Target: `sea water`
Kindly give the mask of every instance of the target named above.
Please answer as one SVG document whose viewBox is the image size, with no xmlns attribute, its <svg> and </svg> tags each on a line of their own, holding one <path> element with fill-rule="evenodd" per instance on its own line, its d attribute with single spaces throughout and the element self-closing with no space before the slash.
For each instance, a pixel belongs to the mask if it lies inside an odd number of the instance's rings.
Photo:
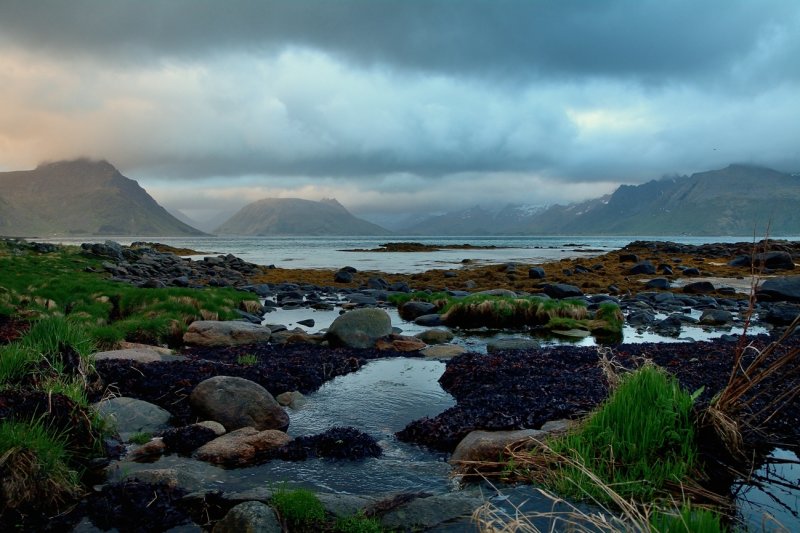
<svg viewBox="0 0 800 533">
<path fill-rule="evenodd" d="M 433 269 L 457 269 L 465 259 L 475 263 L 498 264 L 512 262 L 536 264 L 568 258 L 591 257 L 621 248 L 635 240 L 673 241 L 688 244 L 703 244 L 721 242 L 753 242 L 753 237 L 741 236 L 692 237 L 684 236 L 655 237 L 645 236 L 621 237 L 559 236 L 407 236 L 394 235 L 375 237 L 306 236 L 264 237 L 223 236 L 177 237 L 108 237 L 124 245 L 137 241 L 158 242 L 176 247 L 192 249 L 202 253 L 191 258 L 199 259 L 205 255 L 220 255 L 231 254 L 253 263 L 284 268 L 311 269 L 337 269 L 348 265 L 360 270 L 393 273 L 410 273 Z M 450 249 L 420 252 L 356 252 L 348 250 L 374 249 L 387 242 L 417 242 L 429 245 L 455 245 L 468 244 L 481 247 L 497 247 L 486 249 Z M 79 244 L 85 242 L 103 242 L 107 237 L 87 236 L 79 238 L 32 239 L 44 242 Z"/>
</svg>

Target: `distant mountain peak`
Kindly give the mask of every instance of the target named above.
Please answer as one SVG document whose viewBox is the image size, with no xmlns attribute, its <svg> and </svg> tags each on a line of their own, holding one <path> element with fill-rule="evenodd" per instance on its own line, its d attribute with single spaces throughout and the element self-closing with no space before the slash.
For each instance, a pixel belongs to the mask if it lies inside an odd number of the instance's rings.
<svg viewBox="0 0 800 533">
<path fill-rule="evenodd" d="M 385 235 L 391 233 L 386 229 L 354 216 L 335 199 L 329 199 L 314 201 L 296 198 L 265 198 L 247 205 L 216 229 L 214 233 L 234 235 Z"/>
<path fill-rule="evenodd" d="M 6 205 L 13 206 L 13 211 L 6 209 L 10 214 L 0 219 L 0 233 L 19 236 L 66 235 L 128 235 L 145 236 L 198 235 L 202 232 L 176 219 L 155 201 L 136 181 L 124 176 L 108 161 L 79 158 L 74 160 L 45 162 L 33 170 L 5 172 L 0 173 L 0 199 Z"/>
</svg>

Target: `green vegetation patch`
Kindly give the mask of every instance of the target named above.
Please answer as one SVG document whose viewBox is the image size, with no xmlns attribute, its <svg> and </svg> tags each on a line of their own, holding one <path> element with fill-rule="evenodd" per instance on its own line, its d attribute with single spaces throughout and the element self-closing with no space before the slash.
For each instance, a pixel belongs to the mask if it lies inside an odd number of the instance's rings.
<svg viewBox="0 0 800 533">
<path fill-rule="evenodd" d="M 66 446 L 66 436 L 57 434 L 49 430 L 39 421 L 24 422 L 14 421 L 5 421 L 0 423 L 0 476 L 3 480 L 0 491 L 5 508 L 16 509 L 36 509 L 49 510 L 57 507 L 77 494 L 80 486 L 78 473 L 69 467 L 70 455 Z"/>
<path fill-rule="evenodd" d="M 145 289 L 110 280 L 102 271 L 102 261 L 81 254 L 77 247 L 61 247 L 57 252 L 42 254 L 24 248 L 14 247 L 8 241 L 0 241 L 0 312 L 10 315 L 20 315 L 32 318 L 67 315 L 73 323 L 81 323 L 100 348 L 109 348 L 121 340 L 161 344 L 177 345 L 190 322 L 200 319 L 218 319 L 225 320 L 238 318 L 235 310 L 243 300 L 258 300 L 255 295 L 228 288 L 209 287 L 202 289 L 179 288 Z"/>
<path fill-rule="evenodd" d="M 483 327 L 502 328 L 540 327 L 551 331 L 566 330 L 585 330 L 600 336 L 621 336 L 624 319 L 619 307 L 611 302 L 602 303 L 596 312 L 589 311 L 585 302 L 580 300 L 557 300 L 533 296 L 517 297 L 482 294 L 476 294 L 463 297 L 454 297 L 442 292 L 433 293 L 423 292 L 415 292 L 408 294 L 391 295 L 390 301 L 399 307 L 410 301 L 421 301 L 435 304 L 445 323 L 452 326 L 470 329 Z"/>
<path fill-rule="evenodd" d="M 623 377 L 619 386 L 607 401 L 575 431 L 554 439 L 548 443 L 553 453 L 566 459 L 553 461 L 554 468 L 545 476 L 545 483 L 561 495 L 607 501 L 607 493 L 592 482 L 586 471 L 593 473 L 604 484 L 626 499 L 633 498 L 639 501 L 652 501 L 666 492 L 671 485 L 676 486 L 690 474 L 695 466 L 698 455 L 692 413 L 693 397 L 681 389 L 676 379 L 654 365 L 648 365 Z"/>
<path fill-rule="evenodd" d="M 305 489 L 288 490 L 280 487 L 273 495 L 271 501 L 272 505 L 278 514 L 285 530 L 292 531 L 319 531 L 320 526 L 326 517 L 324 506 L 312 491 Z"/>
<path fill-rule="evenodd" d="M 370 518 L 360 514 L 351 516 L 338 518 L 334 525 L 334 531 L 338 533 L 381 533 L 385 531 L 376 518 Z"/>
</svg>

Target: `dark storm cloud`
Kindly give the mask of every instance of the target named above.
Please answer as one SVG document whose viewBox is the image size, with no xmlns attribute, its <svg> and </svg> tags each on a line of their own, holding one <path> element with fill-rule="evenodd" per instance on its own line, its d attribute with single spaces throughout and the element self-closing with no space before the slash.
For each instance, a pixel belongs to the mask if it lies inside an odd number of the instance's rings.
<svg viewBox="0 0 800 533">
<path fill-rule="evenodd" d="M 543 76 L 619 76 L 661 81 L 674 77 L 731 74 L 744 56 L 762 52 L 772 37 L 785 31 L 796 47 L 799 2 L 771 0 L 726 0 L 704 1 L 688 0 L 540 1 L 518 0 L 335 1 L 325 0 L 283 1 L 253 1 L 179 0 L 152 2 L 133 1 L 61 0 L 5 0 L 0 7 L 0 32 L 28 47 L 42 48 L 66 57 L 72 54 L 101 56 L 108 61 L 137 61 L 167 57 L 195 58 L 223 51 L 248 51 L 255 54 L 269 53 L 291 46 L 316 48 L 362 65 L 394 67 L 455 75 L 492 75 L 510 79 Z"/>
</svg>

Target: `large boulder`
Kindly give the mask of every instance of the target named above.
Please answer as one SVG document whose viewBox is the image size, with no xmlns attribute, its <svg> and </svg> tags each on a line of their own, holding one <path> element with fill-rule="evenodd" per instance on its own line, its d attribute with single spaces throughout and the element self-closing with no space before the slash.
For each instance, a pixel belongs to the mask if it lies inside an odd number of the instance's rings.
<svg viewBox="0 0 800 533">
<path fill-rule="evenodd" d="M 790 253 L 783 251 L 775 251 L 771 252 L 768 252 L 756 254 L 753 262 L 756 267 L 764 267 L 770 269 L 780 269 L 791 270 L 795 268 L 795 266 L 792 255 Z"/>
<path fill-rule="evenodd" d="M 269 392 L 259 384 L 243 378 L 227 376 L 215 376 L 204 381 L 197 385 L 189 397 L 190 404 L 203 418 L 221 423 L 229 431 L 245 427 L 252 427 L 258 430 L 274 429 L 285 430 L 289 424 L 289 417 Z"/>
<path fill-rule="evenodd" d="M 767 279 L 757 290 L 757 295 L 760 300 L 775 301 L 800 302 L 800 276 L 786 276 Z"/>
<path fill-rule="evenodd" d="M 229 346 L 243 344 L 249 344 L 268 341 L 271 335 L 270 329 L 263 326 L 242 321 L 223 321 L 204 320 L 192 322 L 182 340 L 187 344 L 206 346 Z"/>
<path fill-rule="evenodd" d="M 711 293 L 715 291 L 715 287 L 711 282 L 707 281 L 699 281 L 695 282 L 686 284 L 683 288 L 683 292 L 689 294 L 707 294 Z"/>
<path fill-rule="evenodd" d="M 719 326 L 731 324 L 733 321 L 733 316 L 730 311 L 719 309 L 708 309 L 704 310 L 698 322 L 703 325 L 715 326 Z"/>
<path fill-rule="evenodd" d="M 223 519 L 216 523 L 213 529 L 213 533 L 281 533 L 282 528 L 274 510 L 264 503 L 256 501 L 249 501 L 240 504 L 230 509 Z"/>
<path fill-rule="evenodd" d="M 232 466 L 244 466 L 251 465 L 267 452 L 276 449 L 289 443 L 292 439 L 286 433 L 276 430 L 269 430 L 259 431 L 251 427 L 244 427 L 226 434 L 211 441 L 197 449 L 194 454 L 197 459 L 211 463 Z"/>
<path fill-rule="evenodd" d="M 94 406 L 105 421 L 114 427 L 124 441 L 128 440 L 132 436 L 137 433 L 147 433 L 154 434 L 168 428 L 171 415 L 168 411 L 160 407 L 142 400 L 128 397 L 117 397 L 97 402 Z"/>
<path fill-rule="evenodd" d="M 636 275 L 641 274 L 652 275 L 656 274 L 656 266 L 650 262 L 645 260 L 638 263 L 629 269 L 628 273 L 631 275 Z"/>
<path fill-rule="evenodd" d="M 449 459 L 450 464 L 463 467 L 465 462 L 496 462 L 502 460 L 507 446 L 518 443 L 529 448 L 535 445 L 534 439 L 542 439 L 546 432 L 532 429 L 524 429 L 522 430 L 500 431 L 491 431 L 475 430 L 466 435 L 459 443 Z"/>
<path fill-rule="evenodd" d="M 460 518 L 467 518 L 471 516 L 474 510 L 486 502 L 480 497 L 460 492 L 448 492 L 448 493 L 425 497 L 418 497 L 393 508 L 381 517 L 381 525 L 388 530 L 413 531 L 421 531 L 434 530 L 439 526 L 451 523 Z M 462 531 L 468 530 L 460 526 L 457 530 Z"/>
<path fill-rule="evenodd" d="M 431 314 L 436 312 L 437 308 L 435 304 L 429 302 L 417 301 L 409 301 L 399 306 L 398 311 L 399 315 L 405 320 L 412 321 L 421 316 Z"/>
<path fill-rule="evenodd" d="M 355 348 L 372 348 L 378 339 L 389 336 L 392 332 L 391 318 L 383 309 L 366 308 L 351 310 L 336 318 L 329 328 L 326 336 L 332 344 Z"/>
<path fill-rule="evenodd" d="M 543 286 L 543 293 L 552 298 L 559 299 L 573 297 L 582 297 L 583 293 L 580 288 L 573 285 L 558 283 L 553 284 L 547 284 Z"/>
</svg>

